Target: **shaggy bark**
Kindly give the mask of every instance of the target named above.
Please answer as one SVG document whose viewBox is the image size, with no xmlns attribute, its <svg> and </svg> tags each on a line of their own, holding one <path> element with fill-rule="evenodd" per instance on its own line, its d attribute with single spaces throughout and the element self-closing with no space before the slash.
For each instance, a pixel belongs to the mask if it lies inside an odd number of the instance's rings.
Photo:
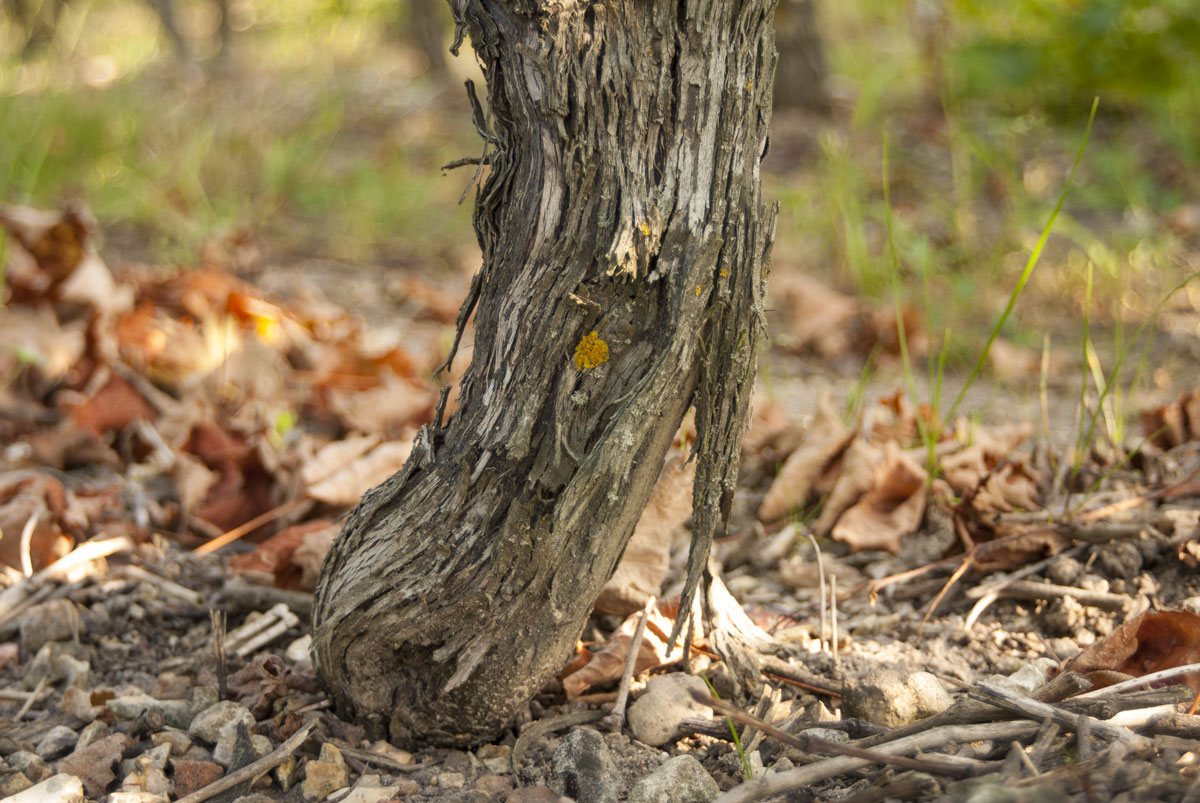
<svg viewBox="0 0 1200 803">
<path fill-rule="evenodd" d="M 761 202 L 759 164 L 765 151 L 774 61 L 771 0 L 599 0 L 451 0 L 460 30 L 466 29 L 487 76 L 489 110 L 475 121 L 486 138 L 489 169 L 476 201 L 475 225 L 484 258 L 461 317 L 475 309 L 474 354 L 460 387 L 458 409 L 443 428 L 440 419 L 424 429 L 405 469 L 368 494 L 350 516 L 324 565 L 314 612 L 315 666 L 340 711 L 400 744 L 422 739 L 465 745 L 493 738 L 566 662 L 600 588 L 610 576 L 645 505 L 674 434 L 692 405 L 697 429 L 692 591 L 711 539 L 727 515 L 752 388 L 774 211 Z"/>
</svg>

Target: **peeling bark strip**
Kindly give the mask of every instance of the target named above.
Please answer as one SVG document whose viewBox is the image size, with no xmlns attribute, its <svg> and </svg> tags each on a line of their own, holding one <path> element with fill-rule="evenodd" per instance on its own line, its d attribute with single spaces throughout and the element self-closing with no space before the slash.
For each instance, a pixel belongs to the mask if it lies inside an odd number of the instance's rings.
<svg viewBox="0 0 1200 803">
<path fill-rule="evenodd" d="M 451 0 L 459 24 L 469 35 L 487 76 L 490 116 L 485 133 L 496 149 L 474 213 L 484 263 L 464 311 L 477 299 L 475 349 L 454 416 L 422 431 L 406 469 L 363 497 L 328 555 L 317 592 L 314 620 L 314 663 L 340 711 L 399 744 L 425 737 L 446 744 L 469 744 L 493 737 L 565 663 L 603 583 L 610 577 L 651 491 L 670 443 L 688 407 L 695 405 L 698 435 L 693 566 L 702 567 L 713 533 L 724 526 L 749 406 L 774 212 L 761 201 L 759 164 L 765 149 L 775 57 L 771 19 L 774 0 L 600 0 Z"/>
</svg>

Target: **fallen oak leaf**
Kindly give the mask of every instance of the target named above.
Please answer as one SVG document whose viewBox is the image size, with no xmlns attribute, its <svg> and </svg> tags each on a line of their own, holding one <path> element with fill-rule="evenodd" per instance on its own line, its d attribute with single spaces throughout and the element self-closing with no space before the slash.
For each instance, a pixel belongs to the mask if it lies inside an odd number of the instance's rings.
<svg viewBox="0 0 1200 803">
<path fill-rule="evenodd" d="M 1144 435 L 1150 439 L 1150 445 L 1160 450 L 1165 451 L 1192 440 L 1200 439 L 1200 389 L 1195 389 L 1190 393 L 1181 393 L 1173 403 L 1141 412 L 1141 418 Z"/>
<path fill-rule="evenodd" d="M 917 530 L 924 515 L 927 497 L 926 471 L 902 453 L 895 441 L 884 444 L 880 461 L 876 467 L 873 487 L 839 517 L 831 532 L 832 538 L 847 544 L 855 551 L 884 550 L 896 553 L 900 548 L 900 538 Z"/>
<path fill-rule="evenodd" d="M 1200 616 L 1183 610 L 1147 611 L 1123 623 L 1107 636 L 1091 645 L 1074 658 L 1063 663 L 1058 671 L 1073 671 L 1093 682 L 1093 688 L 1101 688 L 1119 681 L 1171 668 L 1200 662 Z M 1185 683 L 1200 692 L 1200 674 L 1185 675 Z"/>
<path fill-rule="evenodd" d="M 620 678 L 641 615 L 640 610 L 628 616 L 599 650 L 572 662 L 570 674 L 559 675 L 568 698 L 577 697 L 591 687 L 604 682 Z M 674 650 L 668 653 L 666 643 L 673 626 L 678 609 L 678 597 L 673 600 L 659 601 L 649 612 L 643 638 L 640 643 L 634 671 L 636 673 L 678 660 L 683 656 L 682 640 L 677 640 Z M 694 645 L 702 640 L 698 622 Z"/>
<path fill-rule="evenodd" d="M 308 487 L 307 496 L 334 506 L 349 506 L 357 503 L 366 492 L 375 487 L 402 468 L 412 451 L 411 440 L 385 442 L 372 448 Z M 378 440 L 374 435 L 361 441 Z M 347 449 L 344 454 L 353 453 Z M 312 471 L 310 477 L 318 472 Z"/>
<path fill-rule="evenodd" d="M 824 395 L 818 403 L 818 409 L 799 446 L 788 456 L 759 507 L 757 518 L 763 522 L 772 522 L 805 505 L 816 489 L 818 481 L 832 463 L 846 450 L 854 436 L 854 432 L 847 427 L 833 409 L 832 400 Z"/>
<path fill-rule="evenodd" d="M 838 462 L 839 471 L 822 509 L 812 528 L 814 533 L 827 534 L 831 531 L 841 515 L 873 488 L 876 482 L 876 467 L 883 458 L 883 449 L 860 436 L 852 440 Z"/>
<path fill-rule="evenodd" d="M 321 563 L 339 529 L 336 523 L 328 520 L 318 519 L 289 527 L 259 543 L 252 552 L 234 555 L 230 559 L 230 570 L 240 574 L 269 576 L 277 587 L 294 590 L 311 591 L 315 586 Z"/>
</svg>

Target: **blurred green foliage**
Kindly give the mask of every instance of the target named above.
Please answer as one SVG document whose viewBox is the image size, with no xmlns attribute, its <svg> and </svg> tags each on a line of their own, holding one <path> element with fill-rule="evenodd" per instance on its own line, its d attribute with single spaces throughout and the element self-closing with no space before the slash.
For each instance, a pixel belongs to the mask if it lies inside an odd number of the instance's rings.
<svg viewBox="0 0 1200 803">
<path fill-rule="evenodd" d="M 1076 118 L 1095 95 L 1103 98 L 1106 108 L 1142 108 L 1196 83 L 1200 76 L 1200 8 L 1194 0 L 1013 0 L 1001 3 L 990 0 L 962 0 L 953 4 L 954 23 L 963 33 L 963 40 L 953 48 L 954 82 L 951 90 L 961 99 L 1001 100 L 1018 109 L 1033 99 L 1044 108 L 1069 111 Z"/>
<path fill-rule="evenodd" d="M 1196 0 L 849 0 L 819 3 L 819 19 L 828 55 L 834 113 L 824 119 L 776 117 L 775 154 L 767 166 L 768 193 L 782 201 L 775 260 L 880 300 L 891 294 L 881 170 L 884 132 L 891 132 L 893 232 L 905 300 L 927 308 L 926 331 L 964 333 L 966 343 L 943 345 L 955 360 L 977 353 L 969 338 L 999 312 L 1065 180 L 1092 97 L 1100 96 L 1100 115 L 1076 182 L 1025 297 L 1002 334 L 1022 344 L 1040 345 L 1042 332 L 1029 322 L 1053 316 L 1070 322 L 1083 314 L 1082 276 L 1095 267 L 1092 320 L 1117 323 L 1152 307 L 1175 266 L 1193 255 L 1197 233 L 1167 222 L 1200 195 L 1200 15 Z M 278 254 L 401 264 L 454 262 L 475 244 L 470 222 L 471 167 L 443 175 L 440 165 L 481 151 L 462 89 L 463 78 L 477 74 L 471 55 L 449 60 L 448 74 L 437 75 L 413 35 L 417 0 L 230 0 L 231 38 L 219 59 L 212 0 L 176 0 L 179 23 L 200 63 L 181 63 L 145 0 L 75 0 L 65 7 L 51 42 L 21 59 L 14 30 L 0 13 L 0 201 L 53 206 L 72 194 L 88 201 L 108 234 L 108 248 L 142 260 L 192 262 L 205 241 L 250 237 Z M 449 45 L 448 11 L 440 0 L 441 23 L 444 41 Z"/>
</svg>

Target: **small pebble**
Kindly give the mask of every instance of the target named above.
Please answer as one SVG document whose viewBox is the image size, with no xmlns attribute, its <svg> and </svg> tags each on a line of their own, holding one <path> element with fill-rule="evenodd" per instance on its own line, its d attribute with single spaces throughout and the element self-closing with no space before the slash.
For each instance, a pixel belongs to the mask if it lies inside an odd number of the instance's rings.
<svg viewBox="0 0 1200 803">
<path fill-rule="evenodd" d="M 331 744 L 323 743 L 318 760 L 308 762 L 305 767 L 306 776 L 301 785 L 301 793 L 306 800 L 321 800 L 333 792 L 349 785 L 347 767 L 339 750 Z"/>
<path fill-rule="evenodd" d="M 64 641 L 77 641 L 80 633 L 84 629 L 78 609 L 69 599 L 60 599 L 32 606 L 21 615 L 18 622 L 22 647 L 31 655 L 35 655 L 47 642 Z"/>
<path fill-rule="evenodd" d="M 246 707 L 231 701 L 220 701 L 206 708 L 196 715 L 188 727 L 188 735 L 208 744 L 216 744 L 224 730 L 240 721 L 252 730 L 256 723 L 254 717 Z"/>
<path fill-rule="evenodd" d="M 480 776 L 475 782 L 475 788 L 489 794 L 498 799 L 500 799 L 513 788 L 512 781 L 507 777 L 497 774 Z"/>
<path fill-rule="evenodd" d="M 653 772 L 636 783 L 630 791 L 628 798 L 629 803 L 705 803 L 714 799 L 720 792 L 720 788 L 696 758 L 687 754 L 668 759 Z"/>
<path fill-rule="evenodd" d="M 952 704 L 953 700 L 933 674 L 926 672 L 908 672 L 896 670 L 880 670 L 849 681 L 844 685 L 842 701 L 843 716 L 858 717 L 889 728 L 900 727 L 940 712 Z"/>
<path fill-rule="evenodd" d="M 437 774 L 437 784 L 439 788 L 446 789 L 462 789 L 465 785 L 465 776 L 459 772 L 446 772 Z"/>
<path fill-rule="evenodd" d="M 679 736 L 684 721 L 694 718 L 707 719 L 712 718 L 712 709 L 696 701 L 691 695 L 692 690 L 707 694 L 708 690 L 702 679 L 681 672 L 651 677 L 644 692 L 629 708 L 627 717 L 630 728 L 637 739 L 650 746 L 658 747 Z"/>
<path fill-rule="evenodd" d="M 37 754 L 46 760 L 54 760 L 72 751 L 79 739 L 79 734 L 67 727 L 59 725 L 52 728 L 39 740 L 35 749 Z"/>
<path fill-rule="evenodd" d="M 185 732 L 174 730 L 167 730 L 155 733 L 151 735 L 151 740 L 154 745 L 158 746 L 165 745 L 169 745 L 169 753 L 171 757 L 178 757 L 183 755 L 192 744 L 191 738 Z"/>
<path fill-rule="evenodd" d="M 65 803 L 82 799 L 84 795 L 83 783 L 77 778 L 64 773 L 60 773 L 51 777 L 8 798 L 4 803 Z"/>
<path fill-rule="evenodd" d="M 184 797 L 204 787 L 222 777 L 225 772 L 224 768 L 214 762 L 202 761 L 177 760 L 172 762 L 174 783 L 177 797 Z"/>
</svg>

